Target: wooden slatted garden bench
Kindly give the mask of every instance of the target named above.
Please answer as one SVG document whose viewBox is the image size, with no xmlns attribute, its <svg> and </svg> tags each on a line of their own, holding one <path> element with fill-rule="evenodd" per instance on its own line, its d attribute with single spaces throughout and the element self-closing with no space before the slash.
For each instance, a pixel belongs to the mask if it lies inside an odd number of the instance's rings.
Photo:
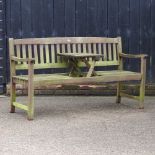
<svg viewBox="0 0 155 155">
<path fill-rule="evenodd" d="M 122 43 L 120 37 L 114 38 L 88 37 L 62 37 L 60 38 L 40 38 L 20 39 L 16 39 L 10 38 L 9 41 L 10 65 L 11 95 L 11 113 L 15 113 L 15 107 L 22 109 L 26 111 L 28 115 L 28 119 L 31 120 L 34 118 L 34 87 L 41 84 L 45 86 L 51 84 L 55 85 L 56 84 L 66 85 L 75 84 L 100 84 L 110 82 L 117 82 L 117 103 L 120 103 L 122 96 L 128 97 L 139 100 L 139 108 L 144 108 L 145 85 L 146 69 L 146 55 L 143 54 L 139 55 L 126 54 L 122 53 Z M 134 96 L 126 94 L 121 91 L 122 81 L 140 81 L 140 92 L 138 96 Z M 15 89 L 17 83 L 25 85 L 28 89 L 28 98 L 27 105 L 20 103 L 16 102 L 16 87 Z M 141 59 L 141 70 L 138 72 L 124 70 L 123 65 L 123 61 L 127 58 Z M 88 74 L 76 75 L 78 74 L 72 75 L 73 68 L 69 64 L 69 59 L 70 63 L 73 60 L 74 68 L 80 69 L 87 65 L 88 68 Z M 34 74 L 34 71 L 40 69 L 57 69 L 56 71 L 61 68 L 61 72 L 49 74 Z M 21 70 L 27 70 L 29 74 L 25 75 L 16 74 Z M 107 67 L 113 66 L 116 69 L 111 70 Z M 72 58 L 72 59 L 62 57 L 68 55 Z M 71 67 L 71 71 L 67 71 L 69 67 Z M 98 71 L 94 70 L 95 66 Z M 82 58 L 80 61 L 78 57 Z"/>
</svg>

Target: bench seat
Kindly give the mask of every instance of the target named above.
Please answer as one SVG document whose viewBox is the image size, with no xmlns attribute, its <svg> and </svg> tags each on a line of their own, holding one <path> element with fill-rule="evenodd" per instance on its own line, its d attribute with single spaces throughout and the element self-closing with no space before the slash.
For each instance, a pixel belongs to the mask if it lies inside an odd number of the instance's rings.
<svg viewBox="0 0 155 155">
<path fill-rule="evenodd" d="M 49 83 L 54 84 L 94 84 L 108 82 L 115 82 L 124 81 L 128 81 L 129 78 L 130 82 L 132 80 L 141 80 L 141 73 L 139 73 L 128 71 L 122 71 L 114 70 L 112 71 L 100 71 L 96 72 L 98 76 L 92 77 L 70 77 L 66 74 L 42 74 L 34 75 L 34 79 L 32 80 L 36 83 L 34 84 L 40 84 L 40 82 L 44 82 L 44 86 L 47 81 L 48 85 Z M 28 81 L 28 76 L 26 75 L 22 75 L 20 76 L 13 76 L 14 82 L 18 83 L 22 83 L 24 81 Z"/>
</svg>

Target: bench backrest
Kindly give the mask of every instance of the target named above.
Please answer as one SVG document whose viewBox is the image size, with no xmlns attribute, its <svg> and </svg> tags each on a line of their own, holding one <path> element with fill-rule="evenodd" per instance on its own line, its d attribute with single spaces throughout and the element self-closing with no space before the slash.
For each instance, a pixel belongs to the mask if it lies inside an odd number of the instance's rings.
<svg viewBox="0 0 155 155">
<path fill-rule="evenodd" d="M 66 53 L 70 52 L 74 53 L 94 53 L 103 54 L 105 58 L 101 58 L 97 63 L 96 66 L 115 66 L 119 65 L 119 58 L 118 53 L 122 52 L 121 37 L 113 38 L 89 37 L 63 37 L 65 38 L 60 37 L 62 38 L 40 38 L 20 39 L 16 39 L 10 38 L 9 41 L 9 48 L 10 56 L 16 56 L 20 58 L 35 58 L 35 63 L 34 68 L 36 69 L 51 68 L 66 68 L 66 63 L 62 62 L 60 58 L 57 54 L 58 52 L 61 53 L 65 52 Z M 19 63 L 16 65 L 16 69 L 27 69 L 27 63 Z"/>
</svg>

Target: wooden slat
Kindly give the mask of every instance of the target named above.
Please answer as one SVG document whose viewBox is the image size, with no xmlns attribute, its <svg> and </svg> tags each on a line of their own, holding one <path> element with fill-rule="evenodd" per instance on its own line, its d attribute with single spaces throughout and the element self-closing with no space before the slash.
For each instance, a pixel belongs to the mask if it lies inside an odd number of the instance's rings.
<svg viewBox="0 0 155 155">
<path fill-rule="evenodd" d="M 21 57 L 20 45 L 16 45 L 16 53 L 18 58 L 22 58 Z M 18 62 L 18 64 L 21 64 L 21 62 Z"/>
<path fill-rule="evenodd" d="M 91 44 L 88 44 L 88 53 L 92 53 Z"/>
<path fill-rule="evenodd" d="M 14 106 L 23 110 L 28 111 L 28 107 L 27 106 L 17 102 L 13 102 L 13 104 Z"/>
<path fill-rule="evenodd" d="M 16 53 L 18 58 L 21 58 L 21 54 L 20 51 L 21 53 L 20 49 L 20 45 L 16 45 Z"/>
<path fill-rule="evenodd" d="M 140 73 L 136 73 L 129 71 L 123 71 L 114 70 L 110 71 L 97 71 L 96 73 L 98 76 L 99 77 L 90 78 L 87 79 L 94 79 L 95 82 L 95 78 L 96 78 L 96 80 L 99 78 L 101 78 L 101 80 L 105 80 L 104 78 L 106 78 L 107 82 L 111 79 L 112 80 L 112 78 L 115 82 L 115 80 L 122 81 L 134 80 L 138 80 L 141 79 L 141 75 Z M 47 81 L 51 82 L 49 81 L 55 80 L 76 79 L 83 80 L 88 78 L 84 77 L 77 78 L 73 77 L 70 77 L 66 74 L 61 73 L 57 74 L 40 74 L 34 75 L 34 79 L 35 83 L 37 80 L 38 82 L 43 81 Z M 13 79 L 19 79 L 25 81 L 29 80 L 28 79 L 28 75 L 24 75 L 20 76 L 13 76 Z M 108 79 L 109 77 L 110 79 Z M 102 82 L 104 81 L 100 81 Z"/>
<path fill-rule="evenodd" d="M 97 44 L 93 44 L 93 53 L 96 54 L 97 54 L 97 47 L 96 49 Z"/>
<path fill-rule="evenodd" d="M 51 45 L 51 52 L 52 62 L 53 64 L 56 63 L 55 54 L 55 50 L 54 45 Z"/>
<path fill-rule="evenodd" d="M 61 53 L 60 46 L 60 44 L 57 44 L 56 47 L 56 51 L 57 53 Z M 61 60 L 61 59 L 58 55 L 57 58 L 57 62 L 59 62 L 60 64 Z"/>
<path fill-rule="evenodd" d="M 92 53 L 91 44 L 88 44 L 88 53 Z M 93 58 L 88 58 L 89 61 L 93 60 L 91 59 Z"/>
<path fill-rule="evenodd" d="M 81 53 L 82 53 L 81 44 L 78 44 L 78 51 L 76 52 Z"/>
<path fill-rule="evenodd" d="M 41 69 L 50 68 L 64 68 L 69 67 L 64 63 L 52 63 L 50 64 L 38 64 L 33 67 L 36 69 L 40 69 L 43 68 Z M 96 66 L 118 66 L 119 65 L 118 61 L 97 61 L 95 65 Z M 22 65 L 16 65 L 16 68 L 17 70 L 26 69 L 29 67 L 26 65 L 20 64 Z M 81 67 L 85 67 L 84 63 L 82 62 L 83 63 L 79 63 L 80 68 Z"/>
<path fill-rule="evenodd" d="M 26 46 L 24 45 L 22 45 L 22 54 L 23 58 L 26 58 Z M 25 64 L 26 64 L 26 62 L 22 62 Z"/>
<path fill-rule="evenodd" d="M 15 52 L 14 39 L 13 38 L 9 38 L 9 56 L 15 56 Z"/>
<path fill-rule="evenodd" d="M 67 44 L 67 53 L 71 53 L 71 44 Z"/>
<path fill-rule="evenodd" d="M 112 55 L 111 44 L 108 44 L 108 60 L 111 61 L 112 59 Z"/>
<path fill-rule="evenodd" d="M 60 63 L 54 62 L 56 63 L 46 64 L 47 63 L 42 64 L 38 63 L 40 64 L 34 65 L 35 70 L 36 69 L 42 69 L 55 68 L 64 68 L 69 67 L 64 63 Z M 19 70 L 24 69 L 28 69 L 28 65 L 27 65 L 19 64 L 21 65 L 16 65 L 16 69 Z"/>
<path fill-rule="evenodd" d="M 98 44 L 98 52 L 99 54 L 103 54 L 102 51 L 102 49 L 101 44 Z M 100 58 L 101 61 L 103 58 Z"/>
<path fill-rule="evenodd" d="M 57 55 L 69 58 L 85 58 L 90 57 L 95 58 L 102 57 L 102 55 L 90 53 L 84 53 L 86 54 L 82 53 L 60 53 Z"/>
<path fill-rule="evenodd" d="M 45 45 L 45 49 L 46 59 L 46 63 L 47 63 L 51 62 L 49 60 L 49 45 Z"/>
<path fill-rule="evenodd" d="M 40 63 L 43 64 L 44 64 L 44 54 L 43 51 L 44 53 L 43 49 L 43 45 L 40 45 Z"/>
<path fill-rule="evenodd" d="M 113 44 L 113 60 L 117 60 L 117 53 L 116 48 L 116 44 Z"/>
<path fill-rule="evenodd" d="M 93 37 L 67 37 L 61 38 L 63 37 L 58 37 L 56 38 L 37 38 L 21 39 L 15 39 L 14 42 L 15 45 L 22 44 L 41 44 L 39 45 L 46 44 L 69 44 L 67 43 L 73 44 L 73 43 L 77 44 L 86 43 L 86 44 L 88 43 L 92 44 L 90 43 L 118 43 L 119 38 L 109 38 Z"/>
<path fill-rule="evenodd" d="M 120 94 L 123 98 L 124 97 L 135 99 L 139 101 L 140 100 L 139 96 L 135 96 L 131 95 L 121 92 Z"/>
<path fill-rule="evenodd" d="M 76 44 L 73 44 L 73 53 L 76 53 L 77 52 L 76 48 Z"/>
<path fill-rule="evenodd" d="M 31 58 L 32 58 L 32 46 L 30 45 L 28 45 L 28 57 Z"/>
<path fill-rule="evenodd" d="M 38 54 L 37 45 L 35 45 L 33 46 L 34 50 L 34 54 L 35 60 L 35 64 L 38 64 L 38 60 L 39 60 Z"/>
<path fill-rule="evenodd" d="M 106 44 L 103 44 L 103 49 L 104 57 L 104 61 L 107 61 L 107 51 Z"/>
<path fill-rule="evenodd" d="M 86 46 L 86 44 L 82 44 L 83 49 L 83 53 L 87 53 Z"/>
<path fill-rule="evenodd" d="M 62 53 L 66 53 L 65 46 L 65 44 L 62 44 Z"/>
</svg>

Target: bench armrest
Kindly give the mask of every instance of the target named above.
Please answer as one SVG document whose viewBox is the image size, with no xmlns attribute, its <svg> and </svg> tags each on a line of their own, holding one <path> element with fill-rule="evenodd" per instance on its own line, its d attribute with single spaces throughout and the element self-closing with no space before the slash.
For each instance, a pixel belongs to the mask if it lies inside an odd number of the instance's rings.
<svg viewBox="0 0 155 155">
<path fill-rule="evenodd" d="M 141 66 L 140 73 L 142 74 L 143 78 L 146 76 L 146 57 L 149 55 L 143 54 L 131 54 L 119 53 L 119 56 L 122 58 L 130 58 L 137 59 L 137 58 L 141 59 Z M 121 69 L 123 66 L 121 62 L 121 64 Z"/>
<path fill-rule="evenodd" d="M 28 62 L 28 73 L 29 81 L 33 79 L 34 71 L 34 67 L 35 59 L 33 58 L 19 58 L 15 56 L 13 56 L 9 59 L 11 59 L 11 65 L 10 63 L 11 67 L 11 75 L 10 73 L 11 79 L 13 75 L 16 75 L 16 66 L 15 68 L 16 64 L 15 62 Z"/>
<path fill-rule="evenodd" d="M 119 56 L 125 58 L 145 58 L 149 55 L 143 54 L 131 54 L 119 53 Z"/>
<path fill-rule="evenodd" d="M 28 62 L 35 63 L 35 59 L 33 58 L 20 58 L 13 56 L 11 58 L 12 61 L 21 62 Z"/>
</svg>

